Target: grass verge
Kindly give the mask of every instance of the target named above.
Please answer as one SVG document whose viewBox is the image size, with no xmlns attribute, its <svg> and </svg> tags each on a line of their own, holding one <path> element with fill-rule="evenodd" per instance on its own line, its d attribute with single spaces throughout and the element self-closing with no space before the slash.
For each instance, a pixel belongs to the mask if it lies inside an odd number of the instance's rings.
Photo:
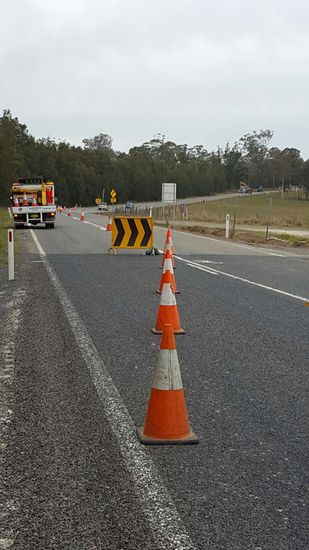
<svg viewBox="0 0 309 550">
<path fill-rule="evenodd" d="M 12 222 L 10 216 L 9 218 L 8 209 L 6 208 L 0 208 L 0 266 L 8 265 L 7 264 L 7 229 L 11 227 L 12 226 Z"/>
<path fill-rule="evenodd" d="M 257 225 L 266 225 L 270 215 L 271 226 L 295 228 L 309 228 L 309 201 L 305 200 L 299 200 L 287 194 L 283 200 L 281 194 L 277 193 L 272 195 L 266 194 L 258 196 L 249 196 L 233 198 L 224 200 L 193 204 L 188 205 L 188 213 L 189 221 L 198 221 L 224 223 L 226 214 L 230 214 L 232 219 L 236 213 L 236 220 L 238 224 Z M 272 197 L 272 204 L 270 209 L 270 200 Z"/>
</svg>

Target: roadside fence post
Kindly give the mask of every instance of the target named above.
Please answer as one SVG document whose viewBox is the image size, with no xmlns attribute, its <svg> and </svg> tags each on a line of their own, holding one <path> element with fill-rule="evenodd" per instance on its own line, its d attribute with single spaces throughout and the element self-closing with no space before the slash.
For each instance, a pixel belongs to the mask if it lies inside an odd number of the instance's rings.
<svg viewBox="0 0 309 550">
<path fill-rule="evenodd" d="M 228 213 L 226 216 L 226 225 L 225 238 L 228 239 L 229 237 L 229 230 L 230 220 L 230 216 Z"/>
<path fill-rule="evenodd" d="M 13 229 L 8 229 L 8 280 L 14 280 L 14 236 Z"/>
</svg>

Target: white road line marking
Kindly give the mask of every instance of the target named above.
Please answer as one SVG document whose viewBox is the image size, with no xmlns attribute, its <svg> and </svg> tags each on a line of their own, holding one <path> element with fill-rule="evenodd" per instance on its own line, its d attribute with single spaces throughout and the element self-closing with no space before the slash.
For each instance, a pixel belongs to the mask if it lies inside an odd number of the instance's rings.
<svg viewBox="0 0 309 550">
<path fill-rule="evenodd" d="M 213 275 L 217 275 L 219 274 L 212 270 L 212 268 L 208 268 L 205 266 L 200 265 L 202 264 L 197 264 L 193 262 L 188 261 L 187 264 L 188 266 L 193 267 L 200 270 Z"/>
<path fill-rule="evenodd" d="M 215 274 L 219 274 L 245 283 L 250 285 L 255 286 L 295 299 L 299 300 L 303 302 L 308 302 L 309 298 L 306 298 L 272 287 L 238 276 L 225 272 L 223 272 L 212 267 L 205 267 L 195 263 L 191 261 L 176 255 L 173 257 L 184 262 L 190 266 L 200 270 L 205 271 L 209 273 L 211 271 L 215 273 Z"/>
<path fill-rule="evenodd" d="M 106 231 L 106 228 L 101 226 L 88 221 L 84 221 L 84 223 L 98 228 L 103 231 Z M 72 216 L 72 219 L 79 220 L 79 218 L 75 217 Z"/>
<path fill-rule="evenodd" d="M 208 260 L 193 260 L 197 263 L 208 264 L 219 265 L 223 265 L 224 263 L 225 262 L 220 262 L 219 260 L 219 262 Z"/>
<path fill-rule="evenodd" d="M 33 230 L 34 229 L 30 229 L 30 232 L 35 243 L 39 252 L 39 253 L 42 258 L 42 262 L 43 260 L 43 258 L 46 257 L 46 254 L 44 250 L 41 246 L 41 244 L 40 244 L 36 234 Z"/>
<path fill-rule="evenodd" d="M 226 245 L 237 247 L 244 248 L 247 250 L 252 250 L 273 256 L 282 257 L 290 257 L 290 255 L 286 254 L 281 254 L 273 252 L 271 252 L 262 248 L 252 247 L 254 246 L 245 245 L 228 241 L 221 241 L 220 239 L 216 239 L 215 237 L 204 236 L 177 230 L 173 229 L 173 233 L 178 233 L 182 235 L 184 235 L 185 234 L 196 238 L 212 240 L 210 241 L 220 243 Z M 155 226 L 157 230 L 158 229 L 164 230 L 166 229 L 160 226 Z"/>
<path fill-rule="evenodd" d="M 166 488 L 160 475 L 150 456 L 139 443 L 135 434 L 135 426 L 125 405 L 108 371 L 84 325 L 55 272 L 49 262 L 45 252 L 39 243 L 35 233 L 31 231 L 32 236 L 40 254 L 48 274 L 70 326 L 83 359 L 90 372 L 93 382 L 101 401 L 104 412 L 118 445 L 128 470 L 134 481 L 136 494 L 139 499 L 142 510 L 151 528 L 156 546 L 162 550 L 196 550 L 187 531 L 183 525 L 174 503 Z"/>
</svg>

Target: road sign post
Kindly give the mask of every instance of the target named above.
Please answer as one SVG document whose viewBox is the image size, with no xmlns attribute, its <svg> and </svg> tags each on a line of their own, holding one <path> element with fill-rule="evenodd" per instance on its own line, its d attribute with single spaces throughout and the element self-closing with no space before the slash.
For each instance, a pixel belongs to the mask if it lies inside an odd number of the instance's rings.
<svg viewBox="0 0 309 550">
<path fill-rule="evenodd" d="M 229 230 L 230 220 L 230 216 L 228 213 L 226 216 L 226 225 L 225 238 L 228 239 L 229 237 Z"/>
<path fill-rule="evenodd" d="M 8 229 L 8 280 L 14 280 L 14 236 L 13 229 Z"/>
<path fill-rule="evenodd" d="M 115 211 L 115 205 L 117 201 L 117 194 L 115 190 L 113 188 L 110 193 L 110 201 L 112 205 L 112 213 L 116 212 Z"/>
<path fill-rule="evenodd" d="M 176 200 L 177 184 L 175 183 L 162 183 L 162 192 L 163 214 L 163 222 L 164 220 L 164 205 L 167 204 L 172 204 L 173 206 L 173 221 L 175 224 L 175 214 Z"/>
<path fill-rule="evenodd" d="M 117 194 L 115 190 L 113 188 L 110 193 L 110 201 L 112 205 L 112 211 L 113 215 L 115 211 L 115 205 L 117 201 Z"/>
</svg>

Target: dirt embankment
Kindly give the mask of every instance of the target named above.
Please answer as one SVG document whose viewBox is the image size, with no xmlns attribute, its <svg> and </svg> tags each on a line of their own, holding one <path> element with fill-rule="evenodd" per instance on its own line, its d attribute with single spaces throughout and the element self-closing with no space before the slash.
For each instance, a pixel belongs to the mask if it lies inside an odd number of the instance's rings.
<svg viewBox="0 0 309 550">
<path fill-rule="evenodd" d="M 261 244 L 278 248 L 281 247 L 288 247 L 309 249 L 309 239 L 284 234 L 275 236 L 270 233 L 266 240 L 266 232 L 261 233 L 236 229 L 232 238 L 235 241 L 244 242 L 248 244 Z M 179 225 L 175 226 L 175 229 L 191 233 L 213 236 L 221 238 L 225 238 L 225 229 L 202 226 L 197 223 L 192 222 L 192 225 Z M 165 226 L 167 225 L 157 222 L 156 225 Z M 171 223 L 169 227 L 173 227 Z"/>
</svg>

